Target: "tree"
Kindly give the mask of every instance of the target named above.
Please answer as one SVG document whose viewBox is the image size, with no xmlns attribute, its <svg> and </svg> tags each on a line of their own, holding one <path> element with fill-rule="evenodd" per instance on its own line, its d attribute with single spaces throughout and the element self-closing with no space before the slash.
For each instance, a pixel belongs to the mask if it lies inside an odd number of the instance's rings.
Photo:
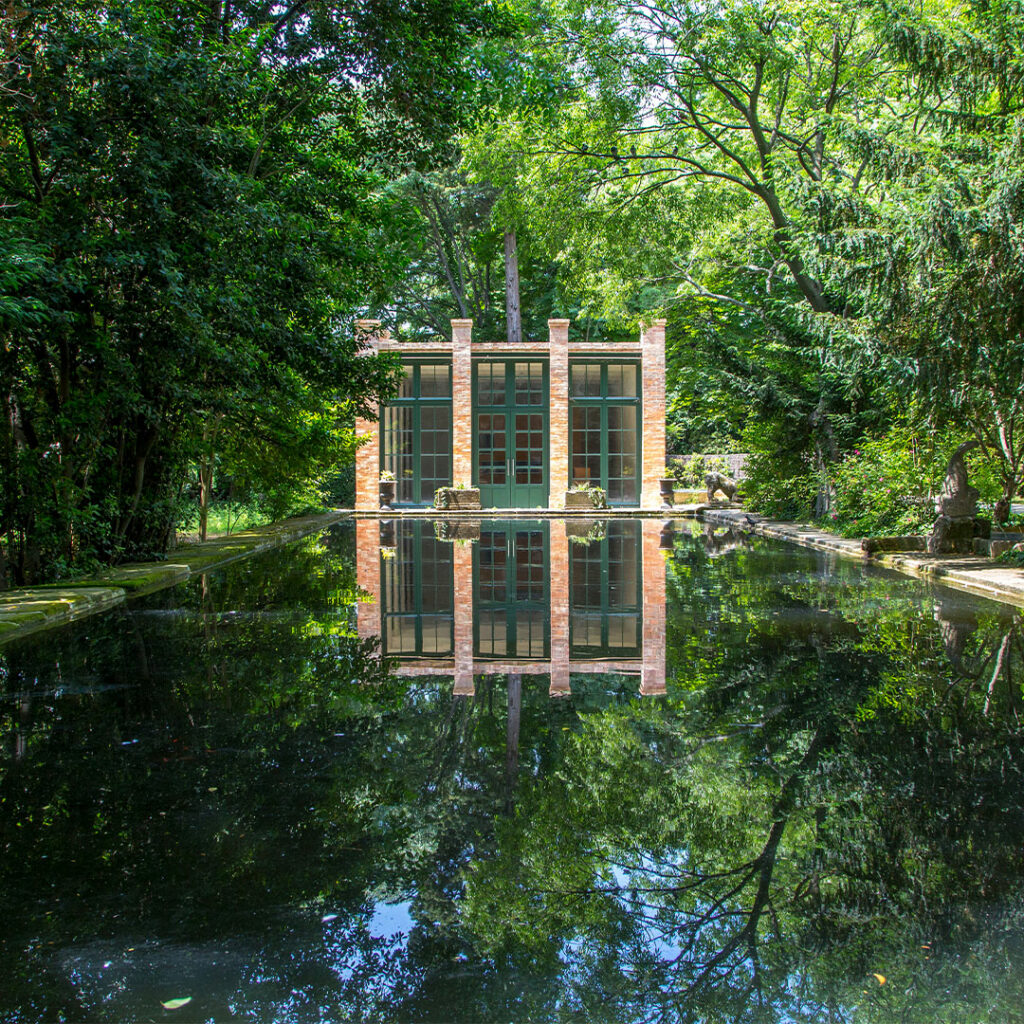
<svg viewBox="0 0 1024 1024">
<path fill-rule="evenodd" d="M 949 420 L 968 429 L 987 451 L 1002 481 L 1001 519 L 1024 478 L 1024 412 L 1020 384 L 1024 371 L 1024 266 L 1017 237 L 1024 207 L 1020 113 L 1024 110 L 1022 5 L 970 3 L 953 15 L 901 3 L 892 8 L 885 38 L 890 51 L 905 63 L 907 88 L 916 108 L 913 124 L 859 137 L 866 177 L 877 183 L 870 203 L 850 203 L 843 214 L 822 218 L 819 269 L 833 288 L 849 294 L 859 316 L 853 321 L 819 325 L 838 357 L 853 367 L 871 363 L 883 372 L 900 401 L 914 401 L 933 424 Z"/>
<path fill-rule="evenodd" d="M 215 456 L 209 435 L 314 456 L 308 424 L 350 415 L 390 389 L 394 372 L 389 360 L 360 357 L 349 321 L 355 312 L 372 304 L 398 270 L 387 251 L 371 243 L 389 209 L 379 196 L 389 172 L 442 151 L 475 82 L 468 50 L 474 37 L 504 29 L 485 26 L 486 9 L 446 4 L 218 3 L 187 0 L 121 5 L 84 1 L 5 11 L 10 98 L 0 113 L 0 180 L 8 200 L 3 219 L 5 281 L 15 292 L 0 309 L 0 368 L 7 410 L 0 438 L 4 549 L 16 582 L 58 577 L 95 558 L 112 560 L 165 550 L 176 519 L 187 467 Z M 443 115 L 406 87 L 427 82 L 448 101 Z"/>
</svg>

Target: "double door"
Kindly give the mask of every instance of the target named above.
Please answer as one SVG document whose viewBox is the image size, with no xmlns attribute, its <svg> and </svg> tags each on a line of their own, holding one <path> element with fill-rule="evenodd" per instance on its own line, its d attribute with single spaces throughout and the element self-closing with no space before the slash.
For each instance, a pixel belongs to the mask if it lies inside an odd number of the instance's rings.
<svg viewBox="0 0 1024 1024">
<path fill-rule="evenodd" d="M 493 508 L 523 508 L 544 507 L 547 503 L 547 439 L 548 427 L 547 400 L 548 386 L 547 363 L 518 360 L 480 363 L 475 366 L 474 411 L 474 481 L 480 489 L 482 506 Z"/>
<path fill-rule="evenodd" d="M 549 657 L 550 639 L 549 602 L 548 528 L 545 522 L 492 522 L 482 525 L 480 539 L 474 546 L 474 656 L 483 659 L 543 660 Z"/>
</svg>

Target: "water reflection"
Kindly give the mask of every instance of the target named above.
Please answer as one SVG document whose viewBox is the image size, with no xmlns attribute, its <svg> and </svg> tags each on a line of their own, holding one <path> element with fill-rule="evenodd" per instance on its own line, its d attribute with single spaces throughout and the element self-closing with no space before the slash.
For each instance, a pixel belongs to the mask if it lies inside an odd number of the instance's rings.
<svg viewBox="0 0 1024 1024">
<path fill-rule="evenodd" d="M 356 539 L 351 525 L 0 652 L 0 1021 L 610 1021 L 835 1022 L 1013 1022 L 1024 1000 L 1024 734 L 1018 721 L 1024 656 L 1022 613 L 834 558 L 693 527 L 612 521 L 373 524 Z M 637 677 L 662 686 L 667 699 L 639 698 Z M 559 700 L 548 697 L 559 671 L 568 686 Z M 188 1007 L 166 1012 L 160 1003 L 188 995 Z"/>
<path fill-rule="evenodd" d="M 451 675 L 456 694 L 472 695 L 480 677 L 511 674 L 547 675 L 552 696 L 571 693 L 574 678 L 597 673 L 639 678 L 641 694 L 665 693 L 665 549 L 672 547 L 673 524 L 648 519 L 518 520 L 361 520 L 356 524 L 358 581 L 371 599 L 358 608 L 359 633 L 366 637 L 381 635 L 383 652 L 394 659 L 397 674 L 404 677 Z"/>
</svg>

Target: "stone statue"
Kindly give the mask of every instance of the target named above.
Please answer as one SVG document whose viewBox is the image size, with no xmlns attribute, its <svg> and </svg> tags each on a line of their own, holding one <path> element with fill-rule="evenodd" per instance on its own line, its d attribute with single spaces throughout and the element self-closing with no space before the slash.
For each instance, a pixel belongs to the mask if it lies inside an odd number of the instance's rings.
<svg viewBox="0 0 1024 1024">
<path fill-rule="evenodd" d="M 953 552 L 970 553 L 973 549 L 973 541 L 979 491 L 968 484 L 964 454 L 980 445 L 978 441 L 972 440 L 959 445 L 947 464 L 944 482 L 935 503 L 938 515 L 927 543 L 928 554 L 936 554 Z"/>
<path fill-rule="evenodd" d="M 732 501 L 734 498 L 738 489 L 736 481 L 729 477 L 724 476 L 716 472 L 711 472 L 706 475 L 705 480 L 707 491 L 707 501 L 713 501 L 716 492 L 720 490 L 725 494 L 727 500 Z"/>
<path fill-rule="evenodd" d="M 749 539 L 734 526 L 730 525 L 724 533 L 717 533 L 711 523 L 706 523 L 703 538 L 704 547 L 710 558 L 714 558 L 737 548 L 750 548 Z"/>
<path fill-rule="evenodd" d="M 979 446 L 978 440 L 971 440 L 960 445 L 950 459 L 947 465 L 943 484 L 936 502 L 936 512 L 941 516 L 947 516 L 951 518 L 976 516 L 979 491 L 968 484 L 966 466 L 963 455 Z"/>
</svg>

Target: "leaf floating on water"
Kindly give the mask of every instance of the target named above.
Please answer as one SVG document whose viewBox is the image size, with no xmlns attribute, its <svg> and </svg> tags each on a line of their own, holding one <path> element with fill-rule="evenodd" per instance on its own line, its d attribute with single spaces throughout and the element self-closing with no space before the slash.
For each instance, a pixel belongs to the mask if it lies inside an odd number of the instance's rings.
<svg viewBox="0 0 1024 1024">
<path fill-rule="evenodd" d="M 884 985 L 886 982 L 886 977 L 879 973 L 873 972 L 873 978 L 874 976 L 880 985 Z"/>
<path fill-rule="evenodd" d="M 169 1001 L 161 1001 L 161 1005 L 168 1010 L 176 1010 L 186 1005 L 192 1001 L 192 997 L 182 997 L 168 1000 Z"/>
</svg>

